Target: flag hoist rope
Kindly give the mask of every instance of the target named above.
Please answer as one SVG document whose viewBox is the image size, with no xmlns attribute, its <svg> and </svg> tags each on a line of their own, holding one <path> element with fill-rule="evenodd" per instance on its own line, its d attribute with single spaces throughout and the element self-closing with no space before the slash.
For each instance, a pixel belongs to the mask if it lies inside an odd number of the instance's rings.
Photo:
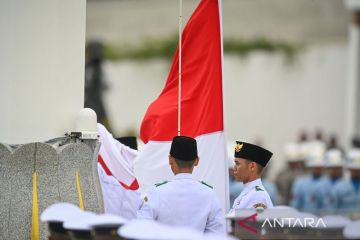
<svg viewBox="0 0 360 240">
<path fill-rule="evenodd" d="M 182 135 L 181 134 L 181 93 L 182 67 L 181 63 L 182 61 L 182 0 L 178 0 L 180 1 L 179 12 L 179 56 L 178 54 L 179 60 L 179 64 L 178 69 L 179 67 L 178 84 L 178 136 Z"/>
</svg>

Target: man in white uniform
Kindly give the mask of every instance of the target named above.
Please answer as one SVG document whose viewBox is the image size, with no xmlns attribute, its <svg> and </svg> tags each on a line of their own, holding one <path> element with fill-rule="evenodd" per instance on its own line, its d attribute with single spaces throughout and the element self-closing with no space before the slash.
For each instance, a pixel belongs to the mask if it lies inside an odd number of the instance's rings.
<svg viewBox="0 0 360 240">
<path fill-rule="evenodd" d="M 249 143 L 241 142 L 237 141 L 236 143 L 234 157 L 235 157 L 234 176 L 237 181 L 244 183 L 244 188 L 240 194 L 235 200 L 232 208 L 229 212 L 233 212 L 237 209 L 251 209 L 262 210 L 273 207 L 273 204 L 267 192 L 263 186 L 261 179 L 261 175 L 263 170 L 266 166 L 272 156 L 271 152 L 265 149 L 255 145 Z"/>
<path fill-rule="evenodd" d="M 197 144 L 195 139 L 184 136 L 176 136 L 173 139 L 170 151 L 169 162 L 171 169 L 175 176 L 172 181 L 160 183 L 149 189 L 141 208 L 137 213 L 137 217 L 143 219 L 151 219 L 161 223 L 176 226 L 190 227 L 202 232 L 219 233 L 224 232 L 222 212 L 217 198 L 211 186 L 205 183 L 195 180 L 192 174 L 194 167 L 198 165 L 199 161 L 197 153 Z"/>
</svg>

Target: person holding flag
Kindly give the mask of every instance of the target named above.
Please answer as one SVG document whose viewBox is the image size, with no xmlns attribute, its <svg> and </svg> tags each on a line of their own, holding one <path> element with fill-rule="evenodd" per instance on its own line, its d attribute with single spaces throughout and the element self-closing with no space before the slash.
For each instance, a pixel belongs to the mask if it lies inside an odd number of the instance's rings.
<svg viewBox="0 0 360 240">
<path fill-rule="evenodd" d="M 223 221 L 223 217 L 220 205 L 216 195 L 211 186 L 204 182 L 196 181 L 192 175 L 195 166 L 199 165 L 199 159 L 197 151 L 197 143 L 195 139 L 187 136 L 177 136 L 173 138 L 170 150 L 169 159 L 169 164 L 175 176 L 171 182 L 166 181 L 158 184 L 149 189 L 141 208 L 137 213 L 137 217 L 141 219 L 146 219 L 155 220 L 161 223 L 176 226 L 189 227 L 205 233 L 224 233 Z"/>
<path fill-rule="evenodd" d="M 98 124 L 97 127 L 99 135 L 99 141 L 101 145 L 99 150 L 97 167 L 100 185 L 102 192 L 105 213 L 117 215 L 130 220 L 136 217 L 136 213 L 141 203 L 140 193 L 138 190 L 139 186 L 133 168 L 134 161 L 138 153 L 136 150 L 131 149 L 118 141 L 111 134 L 102 124 Z"/>
</svg>

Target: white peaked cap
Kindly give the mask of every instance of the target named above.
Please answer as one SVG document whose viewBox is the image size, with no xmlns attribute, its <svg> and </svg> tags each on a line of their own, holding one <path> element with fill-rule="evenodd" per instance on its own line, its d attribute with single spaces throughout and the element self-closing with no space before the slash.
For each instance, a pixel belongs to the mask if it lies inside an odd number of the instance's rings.
<svg viewBox="0 0 360 240">
<path fill-rule="evenodd" d="M 299 213 L 296 209 L 289 207 L 276 206 L 276 207 L 268 209 L 265 209 L 261 214 L 260 212 L 257 216 L 257 221 L 265 221 L 266 219 L 285 218 L 294 218 L 299 215 Z"/>
<path fill-rule="evenodd" d="M 353 149 L 349 151 L 347 155 L 347 168 L 352 169 L 360 169 L 360 149 Z"/>
<path fill-rule="evenodd" d="M 119 226 L 124 224 L 128 222 L 129 221 L 119 216 L 111 214 L 102 214 L 100 215 L 96 215 L 90 218 L 89 219 L 87 222 L 90 227 L 103 226 Z"/>
<path fill-rule="evenodd" d="M 298 211 L 297 209 L 290 206 L 284 205 L 278 205 L 273 207 L 274 209 L 283 210 L 287 210 L 295 212 L 299 212 Z"/>
<path fill-rule="evenodd" d="M 60 203 L 56 203 L 50 206 L 43 211 L 40 217 L 41 222 L 63 222 L 68 218 L 81 212 L 82 210 L 78 207 L 70 203 L 62 202 Z"/>
<path fill-rule="evenodd" d="M 294 226 L 302 227 L 301 224 L 305 223 L 306 220 L 304 219 L 309 219 L 309 218 L 313 219 L 315 223 L 317 222 L 319 218 L 315 215 L 311 213 L 303 212 L 298 212 L 298 213 L 293 220 L 292 218 L 289 225 Z M 299 221 L 295 220 L 298 219 L 299 219 Z"/>
<path fill-rule="evenodd" d="M 311 142 L 303 142 L 299 143 L 300 154 L 303 160 L 304 158 L 304 161 L 307 157 L 310 151 L 311 147 Z"/>
<path fill-rule="evenodd" d="M 255 209 L 236 209 L 226 214 L 225 217 L 227 219 L 231 219 L 244 218 L 252 215 L 256 213 L 257 213 Z"/>
<path fill-rule="evenodd" d="M 325 154 L 325 163 L 327 167 L 339 167 L 343 166 L 343 159 L 342 152 L 338 149 L 329 149 Z"/>
<path fill-rule="evenodd" d="M 284 153 L 287 161 L 290 161 L 288 162 L 303 160 L 303 155 L 302 153 L 300 144 L 294 143 L 289 143 L 285 145 L 284 149 Z"/>
<path fill-rule="evenodd" d="M 236 240 L 238 239 L 230 235 L 220 234 L 209 233 L 205 233 L 202 239 L 205 240 Z"/>
<path fill-rule="evenodd" d="M 142 219 L 138 219 L 130 222 L 126 224 L 122 227 L 118 229 L 118 234 L 122 237 L 131 239 L 146 240 L 154 239 L 161 240 L 195 240 L 202 239 L 202 233 L 196 231 L 192 229 L 177 227 L 170 226 L 159 223 L 152 220 Z"/>
<path fill-rule="evenodd" d="M 306 163 L 306 167 L 324 167 L 325 165 L 324 157 L 326 148 L 324 143 L 317 141 L 313 141 L 315 142 L 311 142 L 309 146 L 307 158 Z"/>
<path fill-rule="evenodd" d="M 96 215 L 95 213 L 86 211 L 83 211 L 79 213 L 70 217 L 64 221 L 63 226 L 65 229 L 70 230 L 81 230 L 86 231 L 91 230 L 91 226 L 89 225 L 88 220 Z"/>
<path fill-rule="evenodd" d="M 327 216 L 323 216 L 322 219 L 324 222 L 326 227 L 325 228 L 342 228 L 346 226 L 347 224 L 351 223 L 351 220 L 348 218 L 343 216 L 337 215 L 325 215 Z M 324 226 L 322 225 L 320 225 L 318 226 L 324 228 Z"/>
<path fill-rule="evenodd" d="M 347 239 L 359 239 L 360 237 L 360 220 L 356 220 L 358 221 L 349 222 L 351 223 L 347 224 L 343 230 L 343 236 Z"/>
</svg>

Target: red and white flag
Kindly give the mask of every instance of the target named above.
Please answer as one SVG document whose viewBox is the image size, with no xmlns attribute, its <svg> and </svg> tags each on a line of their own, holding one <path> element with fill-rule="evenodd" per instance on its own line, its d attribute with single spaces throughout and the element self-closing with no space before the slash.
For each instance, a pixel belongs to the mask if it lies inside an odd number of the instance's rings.
<svg viewBox="0 0 360 240">
<path fill-rule="evenodd" d="M 182 36 L 182 69 L 181 100 L 181 135 L 191 136 L 197 139 L 200 161 L 193 173 L 198 180 L 202 180 L 212 185 L 222 203 L 223 210 L 227 210 L 228 206 L 227 181 L 227 156 L 224 132 L 223 107 L 222 62 L 221 0 L 202 0 L 185 27 Z M 143 119 L 140 131 L 141 139 L 146 144 L 140 152 L 135 163 L 135 173 L 139 180 L 141 189 L 145 190 L 154 183 L 171 179 L 173 174 L 168 163 L 168 156 L 172 138 L 177 135 L 178 113 L 178 68 L 179 54 L 177 49 L 175 54 L 169 75 L 165 86 L 159 97 L 150 105 Z"/>
</svg>

